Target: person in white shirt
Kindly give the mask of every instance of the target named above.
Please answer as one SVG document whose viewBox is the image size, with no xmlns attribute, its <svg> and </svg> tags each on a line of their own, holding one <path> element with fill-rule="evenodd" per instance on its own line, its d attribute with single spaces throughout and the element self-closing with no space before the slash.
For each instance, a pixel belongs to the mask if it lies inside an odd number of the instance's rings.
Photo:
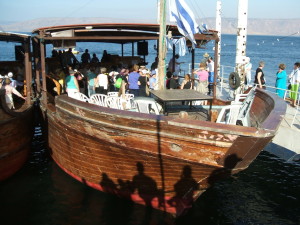
<svg viewBox="0 0 300 225">
<path fill-rule="evenodd" d="M 294 65 L 294 68 L 292 72 L 289 76 L 291 85 L 291 88 L 290 97 L 292 100 L 291 106 L 296 107 L 297 96 L 299 88 L 300 82 L 300 62 L 296 62 Z"/>
<path fill-rule="evenodd" d="M 244 66 L 246 76 L 245 83 L 245 85 L 250 85 L 251 81 L 251 75 L 252 63 L 250 62 L 250 58 L 248 57 L 246 57 L 245 63 L 246 61 L 245 68 Z"/>
<path fill-rule="evenodd" d="M 12 94 L 14 94 L 19 97 L 25 100 L 27 99 L 21 95 L 15 88 L 11 86 L 11 80 L 9 78 L 5 78 L 4 83 L 2 87 L 3 88 L 5 89 L 6 93 L 5 97 L 6 99 L 6 103 L 9 109 L 15 109 L 14 103 L 13 99 Z"/>
<path fill-rule="evenodd" d="M 107 94 L 108 84 L 108 75 L 104 73 L 108 72 L 106 71 L 108 70 L 104 67 L 103 66 L 100 70 L 100 75 L 99 73 L 96 79 L 96 93 L 103 94 Z"/>
</svg>

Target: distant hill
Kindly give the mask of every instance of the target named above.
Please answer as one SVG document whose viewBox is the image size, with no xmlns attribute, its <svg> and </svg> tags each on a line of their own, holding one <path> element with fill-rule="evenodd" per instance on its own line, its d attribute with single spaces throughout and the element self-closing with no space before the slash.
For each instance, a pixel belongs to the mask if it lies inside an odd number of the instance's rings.
<svg viewBox="0 0 300 225">
<path fill-rule="evenodd" d="M 42 18 L 38 19 L 20 22 L 0 22 L 0 29 L 5 31 L 26 32 L 30 32 L 35 29 L 41 27 L 54 26 L 59 25 L 78 24 L 101 23 L 120 23 L 118 22 L 127 23 L 156 23 L 156 21 L 150 20 L 145 20 L 127 19 L 105 18 Z M 249 18 L 248 21 L 248 34 L 259 35 L 276 35 L 283 36 L 293 34 L 300 31 L 300 19 L 253 19 Z M 236 34 L 237 19 L 231 18 L 222 18 L 222 34 Z M 203 19 L 210 29 L 215 29 L 215 18 L 207 18 Z"/>
</svg>

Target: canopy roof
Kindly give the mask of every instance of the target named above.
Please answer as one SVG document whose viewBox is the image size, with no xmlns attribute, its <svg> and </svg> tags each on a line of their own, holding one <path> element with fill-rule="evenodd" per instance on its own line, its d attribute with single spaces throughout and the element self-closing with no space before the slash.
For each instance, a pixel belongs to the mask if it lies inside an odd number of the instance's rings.
<svg viewBox="0 0 300 225">
<path fill-rule="evenodd" d="M 17 33 L 7 32 L 0 32 L 0 41 L 13 42 L 23 43 L 24 42 L 31 36 L 29 35 Z"/>
<path fill-rule="evenodd" d="M 125 23 L 121 24 L 111 23 L 104 23 L 100 24 L 90 24 L 72 25 L 68 25 L 48 27 L 39 28 L 32 31 L 33 34 L 36 34 L 36 38 L 44 39 L 47 44 L 55 40 L 73 40 L 77 42 L 101 42 L 118 43 L 122 43 L 137 42 L 143 40 L 159 40 L 159 24 L 145 24 Z M 195 39 L 200 46 L 204 40 L 204 42 L 217 39 L 217 31 L 210 31 L 205 34 L 195 34 Z M 175 25 L 167 25 L 167 32 L 172 31 L 172 38 L 178 38 L 182 37 Z"/>
</svg>

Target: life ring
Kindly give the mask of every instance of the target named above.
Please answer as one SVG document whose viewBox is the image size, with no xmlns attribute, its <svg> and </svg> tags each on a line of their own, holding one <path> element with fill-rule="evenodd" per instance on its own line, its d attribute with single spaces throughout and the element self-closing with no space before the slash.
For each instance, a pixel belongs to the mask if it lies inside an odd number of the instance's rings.
<svg viewBox="0 0 300 225">
<path fill-rule="evenodd" d="M 232 72 L 231 74 L 230 72 L 229 79 L 229 84 L 230 88 L 233 88 L 231 89 L 235 90 L 240 86 L 241 82 L 240 78 L 238 73 L 234 72 Z"/>
</svg>

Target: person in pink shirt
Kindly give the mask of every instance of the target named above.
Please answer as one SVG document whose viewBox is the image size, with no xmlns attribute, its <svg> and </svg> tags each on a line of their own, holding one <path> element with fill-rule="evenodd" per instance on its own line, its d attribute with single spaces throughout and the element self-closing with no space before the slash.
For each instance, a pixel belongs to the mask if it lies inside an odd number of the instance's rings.
<svg viewBox="0 0 300 225">
<path fill-rule="evenodd" d="M 207 70 L 206 69 L 206 64 L 203 62 L 201 62 L 199 66 L 199 69 L 195 70 L 194 73 L 196 75 L 195 79 L 198 80 L 198 84 L 197 85 L 196 90 L 200 92 L 200 93 L 207 94 L 208 90 L 208 78 L 209 74 Z"/>
</svg>

